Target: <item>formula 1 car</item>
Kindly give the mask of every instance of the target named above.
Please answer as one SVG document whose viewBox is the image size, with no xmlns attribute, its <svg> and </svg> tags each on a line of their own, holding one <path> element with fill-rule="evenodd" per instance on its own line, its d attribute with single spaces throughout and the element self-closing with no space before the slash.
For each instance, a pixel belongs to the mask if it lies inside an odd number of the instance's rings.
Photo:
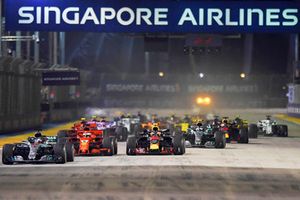
<svg viewBox="0 0 300 200">
<path fill-rule="evenodd" d="M 226 140 L 224 132 L 220 131 L 218 128 L 214 128 L 209 124 L 202 125 L 202 123 L 198 123 L 197 126 L 194 126 L 190 127 L 185 135 L 186 145 L 186 147 L 208 147 L 221 148 L 225 148 L 226 146 Z"/>
<path fill-rule="evenodd" d="M 57 137 L 59 141 L 68 141 L 74 144 L 75 151 L 75 155 L 106 155 L 111 156 L 117 153 L 118 150 L 116 137 L 112 136 L 107 132 L 110 129 L 105 129 L 100 122 L 95 122 L 87 124 L 83 129 L 77 130 L 62 130 L 58 132 Z"/>
<path fill-rule="evenodd" d="M 127 137 L 128 137 L 129 131 L 132 126 L 130 124 L 136 122 L 130 118 L 122 118 L 119 120 L 111 121 L 107 121 L 103 119 L 101 121 L 93 120 L 86 123 L 86 126 L 89 126 L 90 124 L 94 124 L 96 123 L 98 128 L 102 130 L 106 129 L 110 136 L 114 136 L 119 141 L 126 141 Z"/>
<path fill-rule="evenodd" d="M 281 124 L 277 124 L 276 120 L 272 119 L 271 120 L 271 116 L 266 116 L 266 119 L 258 121 L 257 125 L 258 129 L 258 133 L 264 134 L 266 136 L 271 136 L 275 135 L 279 137 L 288 137 L 288 126 L 286 125 Z"/>
<path fill-rule="evenodd" d="M 126 150 L 127 155 L 134 155 L 143 154 L 141 155 L 150 154 L 166 154 L 183 155 L 185 152 L 185 143 L 183 135 L 180 133 L 175 134 L 175 136 L 171 136 L 170 130 L 166 129 L 160 130 L 159 131 L 157 127 L 155 127 L 150 131 L 146 129 L 137 136 L 132 135 L 128 137 L 127 141 Z"/>
<path fill-rule="evenodd" d="M 117 126 L 115 130 L 116 136 L 117 137 L 119 141 L 126 141 L 128 136 L 128 135 L 132 135 L 135 133 L 136 129 L 140 124 L 140 118 L 138 117 L 123 117 L 117 120 L 116 119 L 117 125 Z"/>
<path fill-rule="evenodd" d="M 35 137 L 30 137 L 26 140 L 19 143 L 11 144 L 4 144 L 2 152 L 2 162 L 6 165 L 10 165 L 16 163 L 52 163 L 63 164 L 67 162 L 74 162 L 74 148 L 72 143 L 66 142 L 58 142 L 57 137 L 53 136 L 43 136 L 40 134 L 36 134 Z"/>
<path fill-rule="evenodd" d="M 249 143 L 248 124 L 249 123 L 245 120 L 242 120 L 242 119 L 238 117 L 233 120 L 229 120 L 228 117 L 225 117 L 221 120 L 223 121 L 217 121 L 215 120 L 213 124 L 215 126 L 218 124 L 221 131 L 225 133 L 226 142 L 229 143 L 233 142 L 244 143 Z"/>
<path fill-rule="evenodd" d="M 87 123 L 87 126 L 91 126 L 95 127 L 99 130 L 104 130 L 102 131 L 112 137 L 115 137 L 117 141 L 126 141 L 126 140 L 128 136 L 128 129 L 122 124 L 117 124 L 117 122 L 113 121 L 109 121 L 103 120 L 99 122 L 91 122 Z"/>
</svg>

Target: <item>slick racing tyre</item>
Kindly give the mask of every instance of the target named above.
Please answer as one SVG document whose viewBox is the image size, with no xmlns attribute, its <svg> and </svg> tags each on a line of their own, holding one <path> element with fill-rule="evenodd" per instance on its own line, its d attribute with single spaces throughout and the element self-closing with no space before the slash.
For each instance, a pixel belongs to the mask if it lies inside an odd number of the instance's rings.
<svg viewBox="0 0 300 200">
<path fill-rule="evenodd" d="M 139 132 L 139 129 L 140 125 L 138 124 L 130 124 L 130 130 L 129 135 L 136 135 L 136 132 Z"/>
<path fill-rule="evenodd" d="M 268 136 L 270 136 L 277 135 L 278 137 L 278 132 L 279 128 L 278 125 L 272 125 L 271 130 L 271 134 L 268 134 Z"/>
<path fill-rule="evenodd" d="M 174 137 L 173 147 L 174 149 L 174 154 L 177 155 L 183 155 L 185 152 L 185 141 L 183 135 L 184 134 L 176 134 Z"/>
<path fill-rule="evenodd" d="M 239 139 L 238 143 L 245 143 L 243 144 L 249 143 L 248 129 L 244 128 L 241 128 L 239 132 L 240 134 L 240 141 Z"/>
<path fill-rule="evenodd" d="M 66 130 L 60 130 L 59 132 L 58 130 L 57 137 L 57 142 L 62 144 L 66 143 L 66 140 L 68 136 L 67 133 L 69 132 Z"/>
<path fill-rule="evenodd" d="M 117 126 L 119 127 L 116 127 L 115 132 L 116 138 L 117 136 L 118 141 L 123 141 L 124 140 L 123 135 L 123 127 Z"/>
<path fill-rule="evenodd" d="M 220 131 L 216 131 L 215 136 L 215 148 L 225 148 L 226 146 L 226 139 L 224 133 Z"/>
<path fill-rule="evenodd" d="M 278 135 L 280 137 L 288 137 L 288 129 L 287 125 L 277 125 L 277 127 L 278 131 L 277 129 Z"/>
<path fill-rule="evenodd" d="M 130 136 L 127 138 L 126 147 L 126 154 L 129 155 L 135 155 L 136 145 L 136 137 L 134 136 Z"/>
<path fill-rule="evenodd" d="M 142 125 L 140 124 L 135 124 L 133 129 L 131 135 L 135 136 L 139 136 L 139 133 L 143 131 Z"/>
<path fill-rule="evenodd" d="M 249 138 L 257 138 L 258 136 L 258 128 L 256 124 L 251 124 L 250 123 L 248 132 L 249 134 Z"/>
<path fill-rule="evenodd" d="M 67 162 L 67 158 L 66 145 L 64 144 L 55 144 L 53 148 L 54 150 L 55 162 L 58 164 L 63 164 Z"/>
<path fill-rule="evenodd" d="M 116 129 L 114 128 L 108 128 L 103 131 L 103 136 L 104 138 L 109 137 L 115 137 L 116 135 Z"/>
<path fill-rule="evenodd" d="M 66 156 L 67 162 L 73 162 L 74 160 L 74 151 L 75 153 L 74 145 L 72 143 L 68 142 L 67 141 L 65 146 L 66 148 Z"/>
<path fill-rule="evenodd" d="M 114 136 L 113 140 L 114 146 L 114 154 L 116 155 L 118 152 L 118 143 L 116 138 Z"/>
<path fill-rule="evenodd" d="M 128 134 L 128 129 L 125 127 L 123 127 L 123 140 L 121 141 L 126 141 L 129 133 Z"/>
<path fill-rule="evenodd" d="M 111 156 L 115 154 L 114 151 L 114 137 L 105 137 L 103 140 L 103 147 L 108 149 L 107 154 L 105 155 L 110 156 Z"/>
<path fill-rule="evenodd" d="M 125 141 L 127 140 L 128 132 L 126 127 L 117 127 L 115 131 L 116 132 L 116 136 L 118 139 L 118 141 Z"/>
<path fill-rule="evenodd" d="M 6 165 L 11 165 L 13 164 L 12 157 L 13 157 L 14 145 L 12 144 L 6 144 L 3 146 L 2 153 L 2 163 Z"/>
</svg>

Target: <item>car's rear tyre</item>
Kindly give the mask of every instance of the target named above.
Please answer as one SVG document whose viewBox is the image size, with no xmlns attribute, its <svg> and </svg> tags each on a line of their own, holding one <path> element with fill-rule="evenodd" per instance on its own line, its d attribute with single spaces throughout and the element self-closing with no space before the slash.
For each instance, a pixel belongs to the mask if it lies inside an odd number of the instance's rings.
<svg viewBox="0 0 300 200">
<path fill-rule="evenodd" d="M 114 138 L 116 137 L 105 137 L 103 140 L 103 147 L 108 149 L 107 153 L 106 154 L 107 156 L 111 156 L 114 155 Z"/>
<path fill-rule="evenodd" d="M 116 133 L 116 135 L 119 141 L 126 141 L 128 136 L 128 131 L 126 127 L 120 127 L 122 126 L 118 127 L 117 127 L 115 131 Z"/>
<path fill-rule="evenodd" d="M 73 162 L 74 160 L 74 154 L 75 150 L 74 149 L 74 145 L 72 143 L 68 142 L 66 142 L 66 156 L 67 162 Z"/>
<path fill-rule="evenodd" d="M 128 134 L 130 135 L 134 135 L 135 129 L 135 128 L 137 124 L 130 124 L 130 130 Z"/>
<path fill-rule="evenodd" d="M 123 140 L 121 141 L 126 141 L 128 137 L 128 135 L 129 133 L 127 128 L 125 127 L 123 127 Z"/>
<path fill-rule="evenodd" d="M 53 148 L 54 150 L 54 155 L 56 160 L 54 161 L 58 164 L 63 164 L 67 162 L 67 157 L 66 146 L 65 144 L 61 144 L 57 143 L 58 144 L 55 144 Z"/>
<path fill-rule="evenodd" d="M 115 133 L 115 134 L 119 141 L 123 141 L 124 140 L 123 137 L 123 127 L 119 126 L 117 128 L 116 126 Z"/>
<path fill-rule="evenodd" d="M 249 143 L 249 140 L 248 129 L 244 128 L 241 128 L 240 131 L 240 141 L 239 139 L 238 143 L 245 143 L 243 144 Z"/>
<path fill-rule="evenodd" d="M 271 128 L 272 135 L 277 135 L 277 131 L 278 129 L 277 125 L 272 125 Z"/>
<path fill-rule="evenodd" d="M 251 124 L 250 123 L 248 132 L 249 134 L 249 138 L 257 138 L 258 136 L 258 128 L 256 124 Z"/>
<path fill-rule="evenodd" d="M 286 125 L 277 125 L 278 129 L 278 136 L 281 137 L 288 137 L 288 126 Z"/>
<path fill-rule="evenodd" d="M 127 138 L 126 147 L 126 154 L 129 155 L 135 155 L 136 153 L 135 154 L 136 146 L 136 137 L 134 136 L 130 136 Z"/>
<path fill-rule="evenodd" d="M 68 135 L 67 133 L 69 132 L 66 130 L 59 130 L 57 134 L 57 142 L 62 144 L 66 143 L 66 142 Z"/>
<path fill-rule="evenodd" d="M 114 128 L 108 128 L 104 130 L 103 131 L 103 136 L 104 138 L 109 137 L 115 137 L 116 135 L 116 129 Z"/>
<path fill-rule="evenodd" d="M 225 148 L 226 146 L 226 139 L 224 133 L 220 131 L 216 131 L 215 136 L 215 148 Z"/>
<path fill-rule="evenodd" d="M 2 153 L 2 163 L 6 165 L 11 165 L 13 164 L 12 157 L 13 157 L 14 145 L 12 144 L 6 144 L 3 146 Z"/>
<path fill-rule="evenodd" d="M 174 137 L 173 147 L 174 149 L 174 154 L 177 155 L 183 155 L 185 152 L 185 141 L 183 135 L 184 134 L 179 134 L 177 133 Z"/>
<path fill-rule="evenodd" d="M 114 146 L 114 154 L 116 155 L 118 152 L 118 143 L 116 138 L 113 138 Z"/>
<path fill-rule="evenodd" d="M 132 132 L 132 135 L 137 137 L 138 136 L 140 135 L 138 134 L 144 130 L 141 124 L 135 124 L 134 128 Z"/>
</svg>

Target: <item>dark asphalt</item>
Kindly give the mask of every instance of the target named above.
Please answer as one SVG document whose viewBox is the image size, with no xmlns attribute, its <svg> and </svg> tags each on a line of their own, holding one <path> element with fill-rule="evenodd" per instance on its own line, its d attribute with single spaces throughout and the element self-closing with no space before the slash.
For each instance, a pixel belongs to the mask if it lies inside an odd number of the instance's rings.
<svg viewBox="0 0 300 200">
<path fill-rule="evenodd" d="M 26 168 L 17 170 L 13 168 L 1 168 L 0 177 L 0 199 L 98 199 L 154 199 L 168 199 L 172 200 L 181 199 L 299 199 L 300 193 L 300 170 L 270 169 L 264 169 L 254 168 L 250 169 L 236 168 L 196 167 L 182 167 L 178 166 L 152 167 L 88 167 L 82 168 L 76 167 L 60 168 L 52 167 L 42 168 L 38 167 Z"/>
</svg>

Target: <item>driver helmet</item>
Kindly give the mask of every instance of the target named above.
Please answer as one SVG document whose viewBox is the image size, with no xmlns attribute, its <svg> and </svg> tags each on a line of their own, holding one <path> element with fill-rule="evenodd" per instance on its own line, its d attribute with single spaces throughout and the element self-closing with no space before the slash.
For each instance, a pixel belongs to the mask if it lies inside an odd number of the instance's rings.
<svg viewBox="0 0 300 200">
<path fill-rule="evenodd" d="M 97 120 L 98 122 L 97 117 L 97 116 L 92 116 L 92 121 L 96 122 Z"/>
<path fill-rule="evenodd" d="M 153 127 L 153 131 L 156 132 L 158 131 L 158 127 L 154 126 L 156 127 Z"/>
<path fill-rule="evenodd" d="M 241 120 L 240 116 L 236 116 L 235 118 L 236 122 L 237 120 Z"/>
<path fill-rule="evenodd" d="M 228 122 L 228 120 L 227 119 L 223 119 L 222 122 L 223 124 L 227 124 Z"/>
<path fill-rule="evenodd" d="M 42 137 L 42 134 L 39 129 L 35 134 L 36 139 L 37 138 Z"/>
<path fill-rule="evenodd" d="M 86 118 L 82 118 L 80 119 L 81 123 L 82 124 L 86 124 Z"/>
</svg>

